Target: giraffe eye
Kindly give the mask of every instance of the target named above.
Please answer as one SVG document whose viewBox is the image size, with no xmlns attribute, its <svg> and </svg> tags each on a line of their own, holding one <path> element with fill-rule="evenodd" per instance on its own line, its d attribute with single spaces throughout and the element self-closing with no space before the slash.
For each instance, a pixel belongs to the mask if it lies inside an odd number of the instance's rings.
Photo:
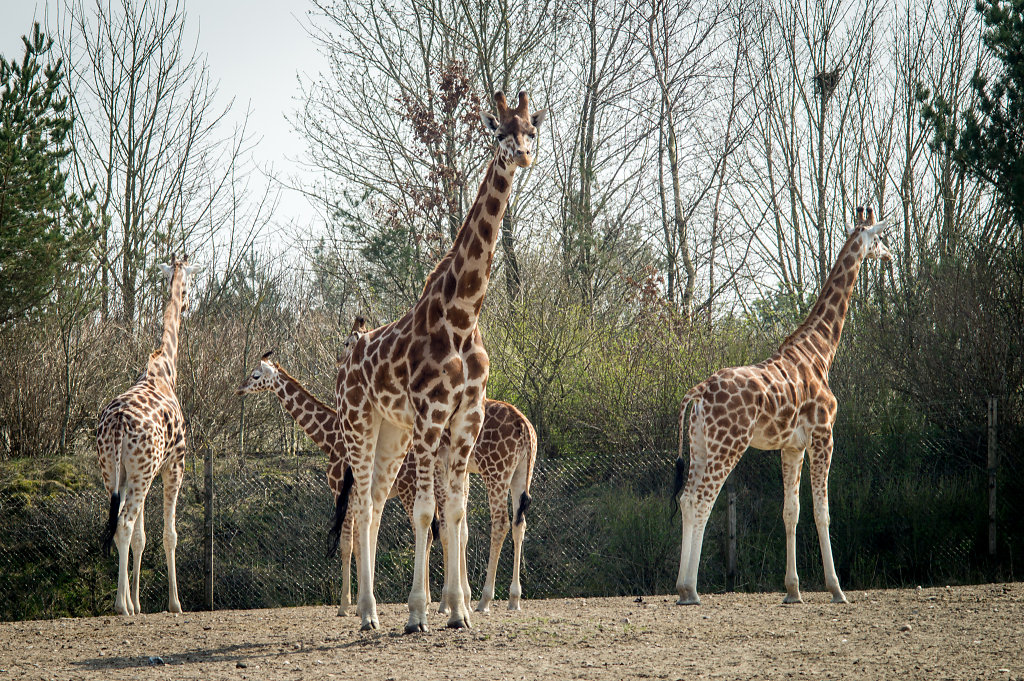
<svg viewBox="0 0 1024 681">
<path fill-rule="evenodd" d="M 529 133 L 528 136 L 530 140 L 535 140 L 536 136 L 536 133 Z"/>
<path fill-rule="evenodd" d="M 507 134 L 499 134 L 496 139 L 500 142 L 504 141 L 508 136 Z"/>
</svg>

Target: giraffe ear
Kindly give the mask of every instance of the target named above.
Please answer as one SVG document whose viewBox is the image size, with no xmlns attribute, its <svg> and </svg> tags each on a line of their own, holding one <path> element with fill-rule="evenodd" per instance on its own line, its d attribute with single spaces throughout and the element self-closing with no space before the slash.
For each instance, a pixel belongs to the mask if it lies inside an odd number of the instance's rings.
<svg viewBox="0 0 1024 681">
<path fill-rule="evenodd" d="M 541 110 L 534 112 L 531 117 L 531 122 L 534 127 L 539 127 L 546 118 L 548 111 L 547 109 L 541 109 Z"/>
<path fill-rule="evenodd" d="M 487 111 L 481 111 L 481 118 L 487 131 L 492 134 L 496 134 L 500 126 L 500 123 L 497 117 L 493 114 Z"/>
<path fill-rule="evenodd" d="M 888 220 L 884 220 L 877 223 L 868 229 L 869 235 L 874 236 L 884 231 L 889 227 Z"/>
<path fill-rule="evenodd" d="M 190 275 L 190 276 L 203 270 L 203 265 L 186 265 L 185 270 L 186 274 Z"/>
<path fill-rule="evenodd" d="M 172 278 L 174 270 L 174 266 L 162 263 L 158 264 L 163 273 L 169 281 Z"/>
</svg>

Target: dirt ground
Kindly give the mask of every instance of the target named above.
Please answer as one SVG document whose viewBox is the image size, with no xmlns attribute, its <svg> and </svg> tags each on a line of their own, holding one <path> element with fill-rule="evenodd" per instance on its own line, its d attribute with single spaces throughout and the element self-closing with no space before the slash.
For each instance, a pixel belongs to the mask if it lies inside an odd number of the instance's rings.
<svg viewBox="0 0 1024 681">
<path fill-rule="evenodd" d="M 990 679 L 1024 681 L 1024 583 L 964 587 L 848 592 L 849 606 L 832 606 L 826 593 L 804 592 L 804 605 L 782 606 L 782 594 L 705 594 L 702 606 L 676 606 L 672 596 L 648 597 L 640 604 L 629 598 L 524 601 L 523 612 L 509 613 L 497 602 L 489 615 L 475 614 L 471 631 L 447 631 L 444 616 L 432 614 L 432 632 L 404 637 L 405 605 L 381 605 L 382 631 L 360 633 L 356 617 L 338 618 L 334 607 L 144 615 L 123 619 L 114 616 L 0 624 L 0 679 L 372 679 L 386 681 L 405 679 L 706 679 Z"/>
</svg>

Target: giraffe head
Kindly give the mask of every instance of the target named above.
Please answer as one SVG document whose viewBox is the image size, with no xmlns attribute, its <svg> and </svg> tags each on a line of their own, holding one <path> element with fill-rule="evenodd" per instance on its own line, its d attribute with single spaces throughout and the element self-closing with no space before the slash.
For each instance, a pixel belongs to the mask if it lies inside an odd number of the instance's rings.
<svg viewBox="0 0 1024 681">
<path fill-rule="evenodd" d="M 358 341 L 367 331 L 365 324 L 365 318 L 358 314 L 355 318 L 350 334 L 346 338 L 336 360 L 336 366 L 340 366 L 348 355 L 354 343 Z"/>
<path fill-rule="evenodd" d="M 869 206 L 866 208 L 858 207 L 856 213 L 856 219 L 853 225 L 848 226 L 847 232 L 849 237 L 859 236 L 867 247 L 865 258 L 886 261 L 892 261 L 891 253 L 881 238 L 882 232 L 889 227 L 886 220 L 876 224 L 873 208 Z"/>
<path fill-rule="evenodd" d="M 182 260 L 177 260 L 175 254 L 172 253 L 170 264 L 159 263 L 159 267 L 167 278 L 169 284 L 173 290 L 174 285 L 176 278 L 180 278 L 180 288 L 181 312 L 188 310 L 190 301 L 189 291 L 191 279 L 193 275 L 201 270 L 203 266 L 197 265 L 190 265 L 188 262 L 188 257 L 184 256 Z"/>
<path fill-rule="evenodd" d="M 235 391 L 236 395 L 252 394 L 273 389 L 277 377 L 279 372 L 278 367 L 275 363 L 268 359 L 273 352 L 273 349 L 263 354 L 260 360 L 260 363 L 239 387 Z"/>
<path fill-rule="evenodd" d="M 546 117 L 547 110 L 543 109 L 530 114 L 528 108 L 528 98 L 525 91 L 519 91 L 517 107 L 509 108 L 503 92 L 499 91 L 494 94 L 495 113 L 481 111 L 481 117 L 487 130 L 495 136 L 499 144 L 498 155 L 507 161 L 524 168 L 532 165 L 532 150 L 538 127 Z"/>
</svg>

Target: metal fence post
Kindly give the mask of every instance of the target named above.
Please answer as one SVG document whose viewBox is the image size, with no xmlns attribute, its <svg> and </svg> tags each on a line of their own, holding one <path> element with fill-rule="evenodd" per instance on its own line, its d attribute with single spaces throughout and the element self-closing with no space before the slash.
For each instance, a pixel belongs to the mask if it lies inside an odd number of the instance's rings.
<svg viewBox="0 0 1024 681">
<path fill-rule="evenodd" d="M 204 476 L 205 480 L 204 501 L 204 548 L 205 604 L 209 610 L 213 610 L 213 572 L 214 568 L 213 559 L 213 506 L 214 498 L 213 475 L 213 451 L 207 442 L 204 446 Z"/>
<path fill-rule="evenodd" d="M 727 480 L 727 504 L 728 512 L 727 516 L 728 524 L 728 543 L 727 558 L 726 591 L 732 592 L 735 588 L 737 543 L 736 491 L 735 493 L 735 483 L 731 480 Z"/>
<path fill-rule="evenodd" d="M 995 557 L 997 552 L 997 505 L 996 501 L 998 456 L 997 447 L 997 397 L 989 397 L 988 402 L 988 514 L 989 523 L 988 552 L 991 557 Z"/>
</svg>

